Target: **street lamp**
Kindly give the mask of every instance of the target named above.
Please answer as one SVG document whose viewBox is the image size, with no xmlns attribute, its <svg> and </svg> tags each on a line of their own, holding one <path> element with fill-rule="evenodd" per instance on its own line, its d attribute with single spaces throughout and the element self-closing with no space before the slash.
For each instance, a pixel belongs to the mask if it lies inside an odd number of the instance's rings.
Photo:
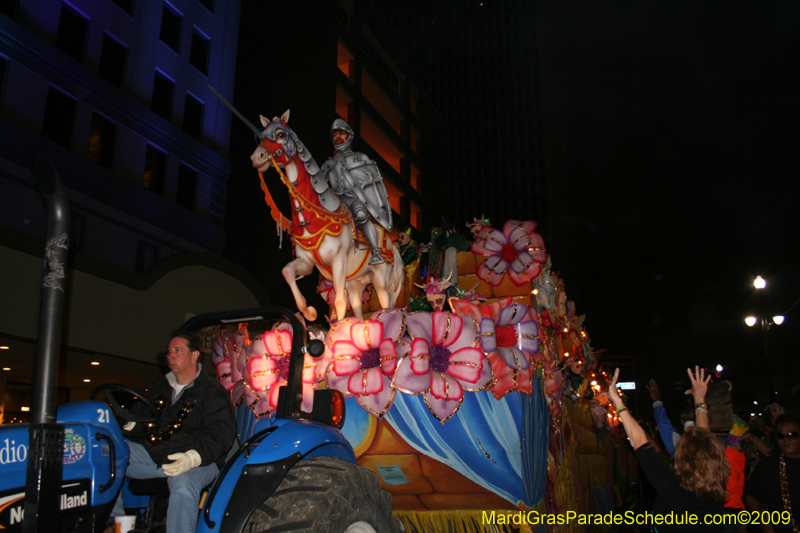
<svg viewBox="0 0 800 533">
<path fill-rule="evenodd" d="M 744 320 L 748 327 L 752 327 L 759 323 L 761 324 L 761 328 L 764 347 L 764 357 L 767 373 L 770 399 L 774 402 L 774 397 L 776 393 L 774 390 L 771 355 L 769 349 L 769 330 L 772 325 L 780 325 L 784 323 L 785 317 L 781 315 L 775 315 L 771 320 L 767 318 L 753 316 L 749 316 Z M 759 275 L 753 282 L 754 287 L 759 290 L 766 288 L 766 280 Z"/>
</svg>

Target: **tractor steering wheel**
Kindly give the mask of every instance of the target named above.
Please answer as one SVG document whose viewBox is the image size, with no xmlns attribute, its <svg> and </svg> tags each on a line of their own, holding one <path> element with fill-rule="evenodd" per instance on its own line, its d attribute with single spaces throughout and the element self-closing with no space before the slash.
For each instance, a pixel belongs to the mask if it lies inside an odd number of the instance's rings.
<svg viewBox="0 0 800 533">
<path fill-rule="evenodd" d="M 139 423 L 155 422 L 159 420 L 160 414 L 153 403 L 145 396 L 139 392 L 131 388 L 124 385 L 112 383 L 107 383 L 98 386 L 90 393 L 90 400 L 95 400 L 96 396 L 102 392 L 105 396 L 108 404 L 110 405 L 124 436 L 130 438 L 136 436 L 140 436 L 143 426 L 139 426 Z M 129 410 L 122 408 L 119 402 L 112 392 L 113 391 L 125 392 L 133 396 L 147 408 L 149 412 L 149 416 L 143 417 L 137 417 L 132 415 Z M 136 432 L 124 430 L 123 427 L 127 422 L 137 422 Z"/>
</svg>

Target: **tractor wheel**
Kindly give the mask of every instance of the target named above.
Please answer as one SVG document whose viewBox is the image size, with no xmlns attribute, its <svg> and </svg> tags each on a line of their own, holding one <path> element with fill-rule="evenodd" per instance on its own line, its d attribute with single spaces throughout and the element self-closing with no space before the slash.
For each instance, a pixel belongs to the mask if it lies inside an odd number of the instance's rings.
<svg viewBox="0 0 800 533">
<path fill-rule="evenodd" d="M 291 532 L 316 533 L 396 533 L 401 531 L 400 521 L 392 516 L 391 495 L 381 488 L 376 474 L 356 464 L 334 457 L 314 457 L 299 462 L 289 471 L 274 493 L 252 513 L 242 531 L 249 533 Z"/>
</svg>

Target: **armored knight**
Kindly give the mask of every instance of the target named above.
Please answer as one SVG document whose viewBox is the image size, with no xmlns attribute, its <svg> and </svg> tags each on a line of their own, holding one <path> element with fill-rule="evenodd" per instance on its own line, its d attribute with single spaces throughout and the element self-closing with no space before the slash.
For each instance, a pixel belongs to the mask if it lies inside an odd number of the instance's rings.
<svg viewBox="0 0 800 533">
<path fill-rule="evenodd" d="M 335 119 L 331 129 L 331 136 L 336 152 L 334 156 L 326 161 L 321 170 L 321 175 L 325 177 L 331 189 L 350 210 L 354 220 L 359 226 L 371 250 L 372 255 L 369 264 L 383 263 L 377 232 L 371 220 L 370 215 L 389 232 L 392 227 L 392 217 L 387 192 L 377 164 L 362 153 L 352 151 L 351 147 L 355 134 L 345 120 Z"/>
</svg>

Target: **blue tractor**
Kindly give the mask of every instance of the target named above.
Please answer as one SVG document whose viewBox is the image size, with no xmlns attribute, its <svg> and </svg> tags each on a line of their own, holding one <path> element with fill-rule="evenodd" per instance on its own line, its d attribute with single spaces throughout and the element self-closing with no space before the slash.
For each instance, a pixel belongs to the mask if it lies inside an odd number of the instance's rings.
<svg viewBox="0 0 800 533">
<path fill-rule="evenodd" d="M 130 452 L 118 420 L 127 414 L 120 406 L 118 390 L 143 400 L 142 395 L 121 385 L 103 385 L 94 392 L 103 392 L 108 402 L 94 400 L 64 404 L 56 410 L 54 394 L 61 316 L 68 208 L 55 170 L 46 156 L 38 155 L 34 163 L 34 175 L 50 212 L 32 408 L 31 424 L 0 426 L 0 528 L 8 531 L 101 533 L 106 527 L 110 511 L 124 486 L 125 508 L 140 508 L 135 531 L 164 531 L 156 503 L 164 494 L 163 480 L 138 480 L 130 486 L 124 477 Z M 191 331 L 225 323 L 288 320 L 293 328 L 292 360 L 287 387 L 282 388 L 276 418 L 256 421 L 250 437 L 231 453 L 221 472 L 207 491 L 196 532 L 303 532 L 360 533 L 401 531 L 400 521 L 391 515 L 391 496 L 381 488 L 376 474 L 356 464 L 353 449 L 339 430 L 344 421 L 344 402 L 339 392 L 322 390 L 315 394 L 313 413 L 301 412 L 302 370 L 304 354 L 322 355 L 321 341 L 308 341 L 304 326 L 289 310 L 275 307 L 195 316 L 181 328 Z M 158 416 L 157 410 L 149 406 L 153 418 Z"/>
</svg>

